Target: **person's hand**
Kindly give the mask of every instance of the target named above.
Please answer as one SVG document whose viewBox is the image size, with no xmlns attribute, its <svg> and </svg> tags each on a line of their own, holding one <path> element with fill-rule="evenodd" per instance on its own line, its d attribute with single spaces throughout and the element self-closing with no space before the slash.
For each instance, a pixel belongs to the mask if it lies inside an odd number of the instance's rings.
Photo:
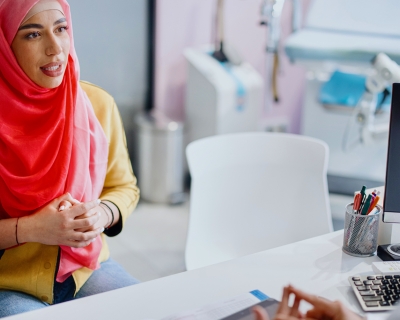
<svg viewBox="0 0 400 320">
<path fill-rule="evenodd" d="M 81 232 L 86 232 L 93 231 L 99 228 L 102 228 L 103 230 L 107 227 L 108 227 L 111 221 L 111 213 L 107 212 L 104 207 L 98 204 L 93 210 L 100 213 L 100 216 L 97 222 L 93 225 L 77 229 L 75 230 Z M 91 212 L 88 212 L 76 217 L 75 220 L 87 219 L 91 216 Z"/>
<path fill-rule="evenodd" d="M 284 288 L 282 299 L 276 314 L 273 320 L 296 320 L 300 319 L 313 320 L 362 320 L 362 318 L 351 311 L 338 301 L 333 302 L 320 297 L 303 292 L 290 286 Z M 269 320 L 268 316 L 263 308 L 257 306 L 254 309 L 255 320 Z M 308 311 L 304 316 L 298 310 L 301 300 L 304 300 L 312 305 L 312 309 Z M 290 294 L 295 294 L 295 299 L 292 307 L 290 307 L 288 303 Z"/>
<path fill-rule="evenodd" d="M 93 209 L 100 213 L 100 217 L 99 219 L 94 225 L 78 229 L 76 231 L 82 232 L 86 232 L 95 230 L 99 228 L 103 228 L 103 232 L 106 227 L 109 227 L 112 220 L 112 216 L 111 218 L 112 213 L 108 210 L 105 209 L 104 205 L 102 205 L 98 204 L 96 208 Z M 60 203 L 60 211 L 63 210 L 67 209 L 73 205 L 75 205 L 81 203 L 77 200 L 74 200 L 73 204 L 70 202 L 64 202 Z M 76 220 L 89 218 L 91 214 L 88 212 L 76 217 Z"/>
<path fill-rule="evenodd" d="M 86 232 L 95 230 L 99 228 L 104 228 L 110 224 L 111 219 L 110 214 L 112 213 L 107 212 L 103 206 L 99 205 L 92 209 L 100 213 L 100 217 L 98 221 L 93 225 L 87 227 L 76 229 L 76 231 L 81 232 Z M 81 203 L 81 202 L 75 199 L 69 199 L 69 201 L 65 200 L 61 201 L 59 205 L 59 211 L 63 211 L 68 209 L 75 205 L 77 205 Z M 88 212 L 76 217 L 75 216 L 75 220 L 80 219 L 85 219 L 90 217 L 92 213 Z"/>
<path fill-rule="evenodd" d="M 80 204 L 81 202 L 71 197 L 67 200 L 63 200 L 60 202 L 58 207 L 59 211 L 63 211 L 67 209 L 68 209 L 74 205 Z"/>
<path fill-rule="evenodd" d="M 254 319 L 257 320 L 270 320 L 270 319 L 265 309 L 259 306 L 255 306 L 253 309 Z"/>
<path fill-rule="evenodd" d="M 97 223 L 91 226 L 83 228 L 77 229 L 76 231 L 82 232 L 86 232 L 95 230 L 99 228 L 104 228 L 109 227 L 110 224 L 112 220 L 111 213 L 108 206 L 106 210 L 104 206 L 99 204 L 96 208 L 92 209 L 100 213 L 101 215 Z M 63 211 L 73 206 L 81 203 L 81 202 L 75 199 L 69 199 L 68 201 L 66 200 L 61 201 L 59 205 L 59 211 Z M 85 213 L 80 216 L 79 216 L 74 219 L 84 219 L 90 217 L 91 213 Z"/>
<path fill-rule="evenodd" d="M 292 307 L 289 306 L 289 297 L 291 293 L 290 287 L 284 287 L 281 303 L 280 303 L 275 316 L 273 320 L 293 320 L 304 319 L 304 317 L 299 311 L 299 307 L 301 299 L 296 296 Z M 270 320 L 265 310 L 261 306 L 257 306 L 253 309 L 255 316 L 255 320 Z"/>
<path fill-rule="evenodd" d="M 36 242 L 51 245 L 62 245 L 79 248 L 87 246 L 94 241 L 96 237 L 104 231 L 104 227 L 92 228 L 100 221 L 101 214 L 98 208 L 99 200 L 95 200 L 87 203 L 77 203 L 68 192 L 60 197 L 55 199 L 37 212 L 32 215 L 21 218 L 18 225 L 18 235 L 20 243 L 27 242 Z M 60 204 L 64 204 L 65 210 L 60 210 Z M 75 219 L 85 214 L 87 217 L 80 219 Z M 90 231 L 84 232 L 77 230 L 84 229 L 86 230 L 90 228 Z M 71 207 L 67 202 L 73 204 Z"/>
<path fill-rule="evenodd" d="M 353 312 L 349 309 L 342 303 L 339 301 L 331 301 L 324 298 L 309 294 L 301 291 L 290 286 L 289 289 L 290 292 L 295 294 L 296 297 L 307 302 L 311 304 L 313 308 L 305 314 L 306 319 L 337 320 L 363 320 L 363 318 Z"/>
</svg>

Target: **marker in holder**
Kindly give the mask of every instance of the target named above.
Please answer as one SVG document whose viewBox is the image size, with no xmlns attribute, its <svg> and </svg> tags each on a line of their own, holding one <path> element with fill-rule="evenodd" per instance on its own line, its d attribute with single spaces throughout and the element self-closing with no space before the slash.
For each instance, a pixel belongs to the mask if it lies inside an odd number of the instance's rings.
<svg viewBox="0 0 400 320">
<path fill-rule="evenodd" d="M 378 235 L 380 216 L 381 218 L 382 207 L 378 205 L 368 214 L 363 215 L 354 210 L 353 203 L 346 205 L 343 245 L 342 250 L 346 253 L 353 256 L 362 257 L 372 256 L 376 253 L 378 242 Z"/>
</svg>

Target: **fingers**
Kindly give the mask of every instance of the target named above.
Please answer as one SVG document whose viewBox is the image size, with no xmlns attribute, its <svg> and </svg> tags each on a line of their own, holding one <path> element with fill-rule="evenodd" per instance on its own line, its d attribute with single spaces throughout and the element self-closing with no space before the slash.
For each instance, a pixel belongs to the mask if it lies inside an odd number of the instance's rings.
<svg viewBox="0 0 400 320">
<path fill-rule="evenodd" d="M 73 204 L 71 202 L 64 200 L 60 202 L 58 210 L 61 211 L 63 211 L 70 208 L 70 206 L 71 208 Z"/>
<path fill-rule="evenodd" d="M 71 208 L 72 217 L 74 218 L 86 213 L 87 213 L 92 209 L 96 207 L 100 203 L 100 199 L 96 200 L 84 203 L 80 203 Z"/>
<path fill-rule="evenodd" d="M 101 214 L 96 200 L 86 203 L 81 203 L 75 199 L 73 200 L 69 200 L 79 204 L 72 205 L 69 201 L 63 200 L 59 209 L 60 213 L 62 210 L 67 220 L 66 228 L 72 231 L 83 233 L 94 230 L 100 227 L 98 224 Z M 78 239 L 72 238 L 70 239 L 75 241 Z M 88 209 L 94 206 L 94 208 Z"/>
<path fill-rule="evenodd" d="M 76 241 L 70 240 L 64 245 L 75 248 L 82 248 L 86 247 L 91 244 L 94 240 L 92 239 L 93 240 L 83 241 Z"/>
<path fill-rule="evenodd" d="M 65 245 L 70 247 L 77 248 L 82 248 L 86 247 L 91 244 L 97 239 L 95 237 L 94 239 L 83 241 L 77 241 L 69 240 Z"/>
<path fill-rule="evenodd" d="M 289 300 L 289 296 L 290 294 L 289 289 L 286 285 L 283 290 L 282 299 L 277 311 L 277 314 L 284 314 L 288 315 L 290 311 L 290 307 L 288 306 Z"/>
<path fill-rule="evenodd" d="M 75 232 L 69 237 L 71 242 L 70 241 L 70 246 L 76 247 L 77 246 L 81 245 L 86 246 L 92 242 L 104 231 L 103 227 L 96 229 L 92 231 L 84 232 Z"/>
<path fill-rule="evenodd" d="M 91 217 L 96 214 L 101 215 L 104 213 L 101 209 L 102 208 L 98 206 L 94 208 L 93 208 L 86 212 L 80 215 L 75 217 L 74 219 L 76 220 L 85 219 Z"/>
<path fill-rule="evenodd" d="M 320 319 L 324 316 L 324 312 L 320 309 L 316 309 L 314 308 L 312 309 L 307 311 L 306 316 L 306 320 L 307 318 L 316 319 Z"/>
<path fill-rule="evenodd" d="M 318 296 L 306 293 L 291 286 L 289 286 L 287 290 L 291 293 L 293 293 L 297 296 L 295 297 L 301 299 L 299 300 L 304 300 L 311 304 L 315 307 L 322 308 L 326 308 L 330 309 L 334 306 L 333 302 L 323 298 L 318 297 Z"/>
<path fill-rule="evenodd" d="M 275 320 L 299 320 L 299 318 L 294 317 L 283 314 L 277 314 L 274 319 Z M 316 320 L 314 319 L 308 319 L 311 320 Z"/>
<path fill-rule="evenodd" d="M 289 291 L 295 294 L 296 299 L 303 300 L 311 304 L 314 308 L 307 313 L 305 317 L 315 318 L 317 319 L 323 317 L 331 317 L 341 311 L 341 304 L 337 302 L 334 302 L 318 296 L 306 293 L 291 286 L 289 286 Z"/>
<path fill-rule="evenodd" d="M 270 320 L 268 315 L 264 308 L 260 307 L 261 306 L 256 306 L 253 308 L 253 312 L 255 316 L 255 320 Z"/>
<path fill-rule="evenodd" d="M 68 192 L 55 199 L 53 200 L 56 202 L 60 203 L 62 201 L 68 201 L 72 204 L 75 199 L 71 196 L 72 195 Z"/>
<path fill-rule="evenodd" d="M 80 203 L 79 201 L 73 198 L 69 192 L 68 192 L 59 197 L 54 200 L 55 202 L 59 202 L 58 208 L 60 212 L 61 211 L 65 210 L 71 207 L 72 206 Z"/>
<path fill-rule="evenodd" d="M 95 225 L 99 220 L 101 215 L 101 211 L 93 211 L 86 214 L 80 216 L 79 219 L 75 219 L 72 223 L 72 228 L 75 230 L 81 229 L 83 230 L 87 230 L 91 227 Z"/>
<path fill-rule="evenodd" d="M 298 318 L 299 316 L 299 309 L 298 311 L 300 304 L 301 300 L 300 298 L 296 296 L 295 299 L 295 300 L 292 307 L 290 311 L 290 313 L 289 315 L 295 318 Z"/>
<path fill-rule="evenodd" d="M 74 205 L 82 203 L 79 201 L 80 200 L 74 199 L 72 200 Z"/>
</svg>

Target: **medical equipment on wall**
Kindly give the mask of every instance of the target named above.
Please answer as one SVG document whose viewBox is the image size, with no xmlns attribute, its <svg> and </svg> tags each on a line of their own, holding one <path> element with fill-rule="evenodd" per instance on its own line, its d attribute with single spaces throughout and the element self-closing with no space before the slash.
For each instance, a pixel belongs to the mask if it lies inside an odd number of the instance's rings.
<svg viewBox="0 0 400 320">
<path fill-rule="evenodd" d="M 306 68 L 306 84 L 304 101 L 301 119 L 301 133 L 324 140 L 330 146 L 330 159 L 328 169 L 328 183 L 331 191 L 341 193 L 352 193 L 361 184 L 378 186 L 383 184 L 385 176 L 387 141 L 384 137 L 389 118 L 389 97 L 381 105 L 382 95 L 378 99 L 375 94 L 364 93 L 366 80 L 373 76 L 383 60 L 376 58 L 375 67 L 370 63 L 378 53 L 384 52 L 396 63 L 400 63 L 400 7 L 397 0 L 378 1 L 374 0 L 313 0 L 310 4 L 304 28 L 289 36 L 285 44 L 285 51 L 291 61 L 300 64 Z M 356 91 L 348 101 L 339 99 L 341 93 L 337 92 L 335 102 L 327 103 L 321 99 L 321 92 L 334 83 L 340 92 L 340 82 L 334 79 L 354 80 L 356 82 L 341 86 L 348 91 L 354 87 Z M 381 106 L 377 112 L 376 105 Z"/>
<path fill-rule="evenodd" d="M 224 20 L 223 16 L 224 10 L 224 4 L 225 0 L 217 0 L 217 9 L 215 27 L 216 28 L 215 33 L 215 49 L 212 55 L 215 59 L 222 63 L 224 62 L 228 62 L 228 59 L 224 51 Z"/>
<path fill-rule="evenodd" d="M 248 63 L 243 61 L 235 51 L 235 50 L 224 42 L 223 31 L 223 8 L 224 0 L 217 0 L 217 15 L 215 33 L 215 46 L 206 47 L 201 49 L 195 48 L 189 48 L 185 50 L 184 55 L 188 63 L 185 109 L 188 141 L 189 142 L 212 135 L 260 130 L 260 124 L 262 102 L 263 80 L 260 74 Z"/>
<path fill-rule="evenodd" d="M 279 95 L 277 82 L 279 67 L 279 48 L 281 37 L 281 17 L 285 0 L 263 0 L 261 8 L 261 20 L 260 24 L 268 27 L 268 33 L 266 51 L 267 56 L 266 63 L 266 110 L 269 111 L 271 101 L 279 102 Z M 292 0 L 292 29 L 294 33 L 301 28 L 301 17 L 302 9 L 300 0 Z"/>
<path fill-rule="evenodd" d="M 365 84 L 366 90 L 359 101 L 356 109 L 356 114 L 357 120 L 360 125 L 360 142 L 366 144 L 374 143 L 380 139 L 387 139 L 388 131 L 388 123 L 376 124 L 376 116 L 379 111 L 377 107 L 379 104 L 377 97 L 379 93 L 383 93 L 387 91 L 387 87 L 396 82 L 400 82 L 400 66 L 383 53 L 379 53 L 373 60 L 372 63 L 374 68 L 371 74 L 367 78 Z"/>
<path fill-rule="evenodd" d="M 186 92 L 186 120 L 189 142 L 212 135 L 239 132 L 256 131 L 260 129 L 260 119 L 261 113 L 263 81 L 261 76 L 249 63 L 243 62 L 238 65 L 227 63 L 222 63 L 213 58 L 209 50 L 191 49 L 186 49 L 184 53 L 188 63 L 188 76 Z"/>
</svg>

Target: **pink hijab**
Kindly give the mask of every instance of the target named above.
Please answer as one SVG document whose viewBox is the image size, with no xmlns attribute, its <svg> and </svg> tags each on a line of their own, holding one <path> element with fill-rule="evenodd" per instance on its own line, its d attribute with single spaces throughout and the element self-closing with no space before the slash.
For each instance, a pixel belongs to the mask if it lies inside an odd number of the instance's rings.
<svg viewBox="0 0 400 320">
<path fill-rule="evenodd" d="M 103 130 L 94 113 L 91 103 L 79 84 L 79 65 L 74 46 L 70 11 L 68 3 L 64 0 L 58 0 L 69 25 L 68 33 L 71 41 L 70 55 L 63 81 L 60 86 L 54 89 L 47 89 L 40 87 L 30 80 L 20 67 L 11 49 L 11 43 L 27 13 L 37 4 L 40 0 L 0 0 L 0 160 L 0 219 L 20 217 L 30 215 L 64 193 L 69 191 L 73 197 L 83 202 L 98 199 L 103 188 L 107 168 L 108 144 Z M 99 236 L 91 245 L 79 249 L 62 246 L 57 281 L 62 282 L 76 270 L 83 267 L 94 270 L 99 267 L 98 258 L 103 244 Z"/>
</svg>

